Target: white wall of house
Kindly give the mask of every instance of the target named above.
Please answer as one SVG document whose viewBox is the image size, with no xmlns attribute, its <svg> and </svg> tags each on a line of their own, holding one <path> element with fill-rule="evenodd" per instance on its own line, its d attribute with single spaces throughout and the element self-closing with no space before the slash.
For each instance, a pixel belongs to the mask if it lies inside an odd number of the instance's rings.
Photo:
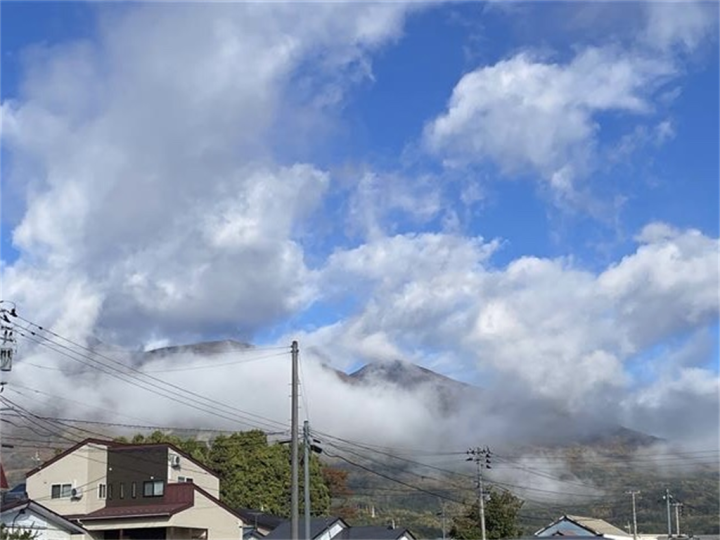
<svg viewBox="0 0 720 540">
<path fill-rule="evenodd" d="M 205 490 L 215 497 L 219 498 L 219 479 L 191 460 L 183 456 L 179 456 L 178 465 L 173 467 L 173 457 L 179 455 L 171 449 L 169 449 L 168 464 L 168 482 L 173 483 L 181 481 L 181 478 L 192 478 L 193 483 Z"/>
<path fill-rule="evenodd" d="M 26 490 L 30 499 L 34 500 L 58 514 L 64 515 L 89 513 L 104 507 L 105 499 L 99 497 L 98 485 L 106 482 L 107 460 L 107 446 L 89 443 L 48 465 L 26 479 Z M 52 498 L 52 485 L 67 485 L 68 484 L 82 491 L 82 496 L 78 498 L 72 498 L 67 496 L 59 498 Z"/>
</svg>

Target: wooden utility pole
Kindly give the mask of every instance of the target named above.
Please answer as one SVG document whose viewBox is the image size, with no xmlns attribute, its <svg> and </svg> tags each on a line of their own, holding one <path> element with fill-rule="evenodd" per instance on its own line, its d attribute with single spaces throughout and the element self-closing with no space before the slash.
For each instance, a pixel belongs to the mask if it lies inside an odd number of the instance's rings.
<svg viewBox="0 0 720 540">
<path fill-rule="evenodd" d="M 632 491 L 625 492 L 630 495 L 631 495 L 632 499 L 633 524 L 633 536 L 634 540 L 637 540 L 637 534 L 638 536 L 637 527 L 636 502 L 636 495 L 640 494 L 640 491 Z"/>
<path fill-rule="evenodd" d="M 481 535 L 481 540 L 486 540 L 485 511 L 484 507 L 485 497 L 483 486 L 482 468 L 491 469 L 490 465 L 491 453 L 489 448 L 482 449 L 478 447 L 473 449 L 468 450 L 467 453 L 470 457 L 467 458 L 467 461 L 475 461 L 477 468 L 477 492 L 479 511 Z"/>
<path fill-rule="evenodd" d="M 299 351 L 297 341 L 293 341 L 291 347 L 292 366 L 291 399 L 291 540 L 299 540 L 299 469 L 298 458 L 299 448 L 298 433 L 299 429 L 298 418 L 298 361 Z"/>
</svg>

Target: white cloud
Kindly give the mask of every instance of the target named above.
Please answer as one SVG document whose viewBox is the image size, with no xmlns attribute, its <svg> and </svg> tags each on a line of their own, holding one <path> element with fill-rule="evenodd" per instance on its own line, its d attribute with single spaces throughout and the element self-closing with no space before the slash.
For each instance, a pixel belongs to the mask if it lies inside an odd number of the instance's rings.
<svg viewBox="0 0 720 540">
<path fill-rule="evenodd" d="M 347 85 L 370 75 L 369 53 L 400 36 L 408 5 L 317 4 L 313 6 L 241 4 L 202 6 L 187 4 L 147 4 L 100 12 L 97 40 L 33 48 L 24 58 L 25 75 L 18 98 L 2 104 L 4 138 L 14 166 L 5 180 L 21 193 L 19 220 L 12 233 L 20 258 L 4 270 L 5 293 L 52 325 L 54 317 L 76 313 L 78 303 L 92 303 L 97 330 L 129 343 L 170 335 L 179 340 L 221 333 L 249 336 L 260 327 L 304 306 L 312 297 L 311 271 L 306 264 L 302 238 L 324 199 L 330 183 L 328 174 L 308 164 L 288 162 L 283 147 L 305 144 L 315 136 L 314 127 L 332 113 L 326 107 L 342 97 Z M 65 287 L 91 295 L 85 298 L 62 293 Z M 61 283 L 53 294 L 39 279 Z M 41 303 L 57 304 L 36 311 Z"/>
<path fill-rule="evenodd" d="M 647 26 L 642 38 L 647 44 L 660 49 L 669 49 L 677 46 L 687 51 L 695 49 L 716 30 L 718 19 L 717 5 L 711 2 L 686 0 L 681 2 L 664 2 L 650 1 L 643 3 L 647 13 Z"/>
<path fill-rule="evenodd" d="M 343 367 L 361 359 L 405 357 L 432 367 L 439 353 L 452 356 L 453 374 L 483 373 L 517 382 L 531 395 L 541 396 L 574 413 L 593 414 L 600 402 L 608 420 L 632 417 L 618 405 L 619 397 L 639 382 L 633 374 L 633 361 L 669 338 L 708 327 L 718 316 L 718 241 L 692 230 L 678 231 L 658 222 L 645 228 L 639 236 L 637 250 L 599 273 L 576 267 L 570 260 L 521 257 L 502 269 L 493 269 L 489 260 L 498 243 L 441 234 L 393 237 L 374 240 L 357 249 L 335 253 L 322 273 L 327 297 L 343 293 L 355 299 L 358 311 L 340 322 L 302 335 L 302 341 Z M 709 399 L 704 389 L 715 377 L 711 372 L 702 372 L 707 376 L 698 388 L 698 399 Z M 655 360 L 660 366 L 676 361 L 661 356 Z M 380 348 L 367 348 L 368 343 L 382 343 Z M 688 385 L 688 399 L 692 399 L 692 385 Z M 698 357 L 693 363 L 708 362 Z"/>
<path fill-rule="evenodd" d="M 463 76 L 455 87 L 445 112 L 427 124 L 424 135 L 426 146 L 452 166 L 488 162 L 496 163 L 505 174 L 515 174 L 528 171 L 538 174 L 560 192 L 570 192 L 577 177 L 591 170 L 597 136 L 600 126 L 596 117 L 601 113 L 618 111 L 634 114 L 645 114 L 653 109 L 648 98 L 659 81 L 674 71 L 668 62 L 625 53 L 613 48 L 589 48 L 579 53 L 567 64 L 545 62 L 526 52 L 490 66 L 481 67 Z"/>
</svg>

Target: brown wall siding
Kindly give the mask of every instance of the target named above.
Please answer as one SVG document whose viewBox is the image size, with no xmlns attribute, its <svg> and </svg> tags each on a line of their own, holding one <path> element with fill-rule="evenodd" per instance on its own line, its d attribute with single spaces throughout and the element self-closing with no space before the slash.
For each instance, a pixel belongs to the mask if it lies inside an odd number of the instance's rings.
<svg viewBox="0 0 720 540">
<path fill-rule="evenodd" d="M 143 483 L 150 480 L 161 480 L 167 485 L 168 457 L 167 448 L 133 448 L 129 449 L 117 448 L 108 449 L 107 498 L 106 504 L 108 507 L 144 504 L 156 504 L 162 497 L 143 497 Z M 132 498 L 132 487 L 133 481 L 136 485 L 136 497 Z M 120 498 L 122 489 L 124 497 Z"/>
</svg>

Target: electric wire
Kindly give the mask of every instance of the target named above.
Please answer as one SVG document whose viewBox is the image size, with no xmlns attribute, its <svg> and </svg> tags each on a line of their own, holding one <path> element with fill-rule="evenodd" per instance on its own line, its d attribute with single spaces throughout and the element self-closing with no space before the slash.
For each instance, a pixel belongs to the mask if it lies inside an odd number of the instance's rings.
<svg viewBox="0 0 720 540">
<path fill-rule="evenodd" d="M 136 368 L 132 367 L 75 342 L 18 315 L 15 316 L 21 320 L 43 332 L 51 335 L 106 361 L 119 366 L 123 369 L 128 371 L 134 373 L 136 377 L 145 377 L 155 384 L 147 383 L 159 388 L 163 386 L 168 387 L 180 392 L 184 399 L 190 398 L 191 401 L 202 404 L 202 400 L 213 405 L 221 407 L 231 411 L 240 416 L 251 417 L 256 418 L 255 422 L 274 425 L 285 425 L 280 422 L 256 414 L 241 410 L 214 399 L 203 396 L 190 390 L 168 382 L 155 376 L 144 373 Z M 37 332 L 30 331 L 35 335 L 60 347 L 71 351 L 101 365 L 106 368 L 125 374 L 124 372 L 119 369 L 108 365 L 85 354 L 74 351 L 68 347 L 61 344 L 42 335 L 38 336 Z"/>
</svg>

